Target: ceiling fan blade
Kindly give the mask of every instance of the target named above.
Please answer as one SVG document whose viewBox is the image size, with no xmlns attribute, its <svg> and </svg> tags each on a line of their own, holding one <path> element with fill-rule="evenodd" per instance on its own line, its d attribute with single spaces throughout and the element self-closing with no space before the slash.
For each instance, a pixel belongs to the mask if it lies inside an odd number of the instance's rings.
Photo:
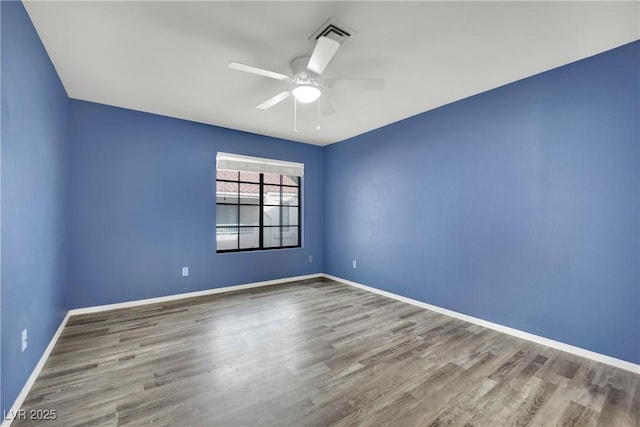
<svg viewBox="0 0 640 427">
<path fill-rule="evenodd" d="M 326 97 L 327 96 L 321 96 L 320 100 L 320 110 L 324 117 L 335 113 L 336 111 L 332 104 L 330 103 Z"/>
<path fill-rule="evenodd" d="M 321 74 L 329 63 L 341 44 L 335 40 L 323 36 L 323 37 L 318 38 L 316 45 L 307 65 L 307 69 L 317 74 Z"/>
<path fill-rule="evenodd" d="M 272 71 L 236 62 L 229 62 L 228 67 L 232 69 L 251 73 L 275 79 L 280 80 L 288 80 L 291 78 L 286 75 Z"/>
<path fill-rule="evenodd" d="M 258 109 L 264 110 L 269 108 L 281 102 L 286 99 L 292 95 L 291 91 L 286 90 L 270 98 L 257 106 L 255 107 Z"/>
<path fill-rule="evenodd" d="M 385 83 L 385 79 L 369 79 L 347 78 L 337 78 L 335 79 L 326 79 L 325 82 L 328 88 L 334 88 L 357 89 L 372 90 L 380 90 L 384 88 Z"/>
</svg>

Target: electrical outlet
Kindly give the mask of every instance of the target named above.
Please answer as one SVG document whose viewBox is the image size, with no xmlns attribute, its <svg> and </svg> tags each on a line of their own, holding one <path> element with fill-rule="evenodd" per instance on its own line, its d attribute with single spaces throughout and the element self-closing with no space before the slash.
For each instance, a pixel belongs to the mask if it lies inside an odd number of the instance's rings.
<svg viewBox="0 0 640 427">
<path fill-rule="evenodd" d="M 189 267 L 182 267 L 182 276 L 185 277 L 189 275 Z"/>
<path fill-rule="evenodd" d="M 309 262 L 309 263 L 313 263 L 313 256 L 311 255 L 310 254 L 308 258 Z"/>
<path fill-rule="evenodd" d="M 353 260 L 353 264 L 351 265 L 353 265 L 353 269 L 356 269 L 357 267 L 357 261 L 355 260 Z"/>
<path fill-rule="evenodd" d="M 21 351 L 23 352 L 26 350 L 28 342 L 27 329 L 24 329 L 22 332 L 21 339 L 22 337 L 21 342 L 22 342 Z"/>
</svg>

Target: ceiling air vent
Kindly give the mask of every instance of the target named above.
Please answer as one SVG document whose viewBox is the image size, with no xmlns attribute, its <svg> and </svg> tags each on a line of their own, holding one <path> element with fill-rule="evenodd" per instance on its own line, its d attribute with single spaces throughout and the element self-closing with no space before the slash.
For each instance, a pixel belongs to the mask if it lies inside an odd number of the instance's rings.
<svg viewBox="0 0 640 427">
<path fill-rule="evenodd" d="M 308 38 L 311 40 L 316 40 L 323 36 L 332 39 L 341 43 L 348 37 L 351 37 L 355 32 L 347 27 L 337 23 L 333 19 L 329 19 L 315 32 Z"/>
</svg>

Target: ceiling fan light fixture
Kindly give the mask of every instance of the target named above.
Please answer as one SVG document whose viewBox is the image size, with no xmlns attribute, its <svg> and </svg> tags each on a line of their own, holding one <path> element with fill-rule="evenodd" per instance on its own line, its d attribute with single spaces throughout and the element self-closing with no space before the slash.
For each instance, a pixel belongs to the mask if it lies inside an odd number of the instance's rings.
<svg viewBox="0 0 640 427">
<path fill-rule="evenodd" d="M 321 90 L 314 86 L 304 85 L 296 87 L 292 91 L 293 95 L 298 102 L 305 103 L 309 103 L 314 101 L 318 99 L 321 95 Z"/>
</svg>

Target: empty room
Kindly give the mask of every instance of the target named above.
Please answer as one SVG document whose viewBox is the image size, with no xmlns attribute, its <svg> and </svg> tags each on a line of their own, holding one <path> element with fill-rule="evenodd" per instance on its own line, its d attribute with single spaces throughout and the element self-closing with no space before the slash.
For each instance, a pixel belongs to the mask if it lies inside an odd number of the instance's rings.
<svg viewBox="0 0 640 427">
<path fill-rule="evenodd" d="M 51 1 L 1 1 L 0 280 L 0 398 L 3 426 L 458 426 L 462 427 L 547 426 L 640 427 L 640 2 L 636 1 L 343 1 Z"/>
</svg>

